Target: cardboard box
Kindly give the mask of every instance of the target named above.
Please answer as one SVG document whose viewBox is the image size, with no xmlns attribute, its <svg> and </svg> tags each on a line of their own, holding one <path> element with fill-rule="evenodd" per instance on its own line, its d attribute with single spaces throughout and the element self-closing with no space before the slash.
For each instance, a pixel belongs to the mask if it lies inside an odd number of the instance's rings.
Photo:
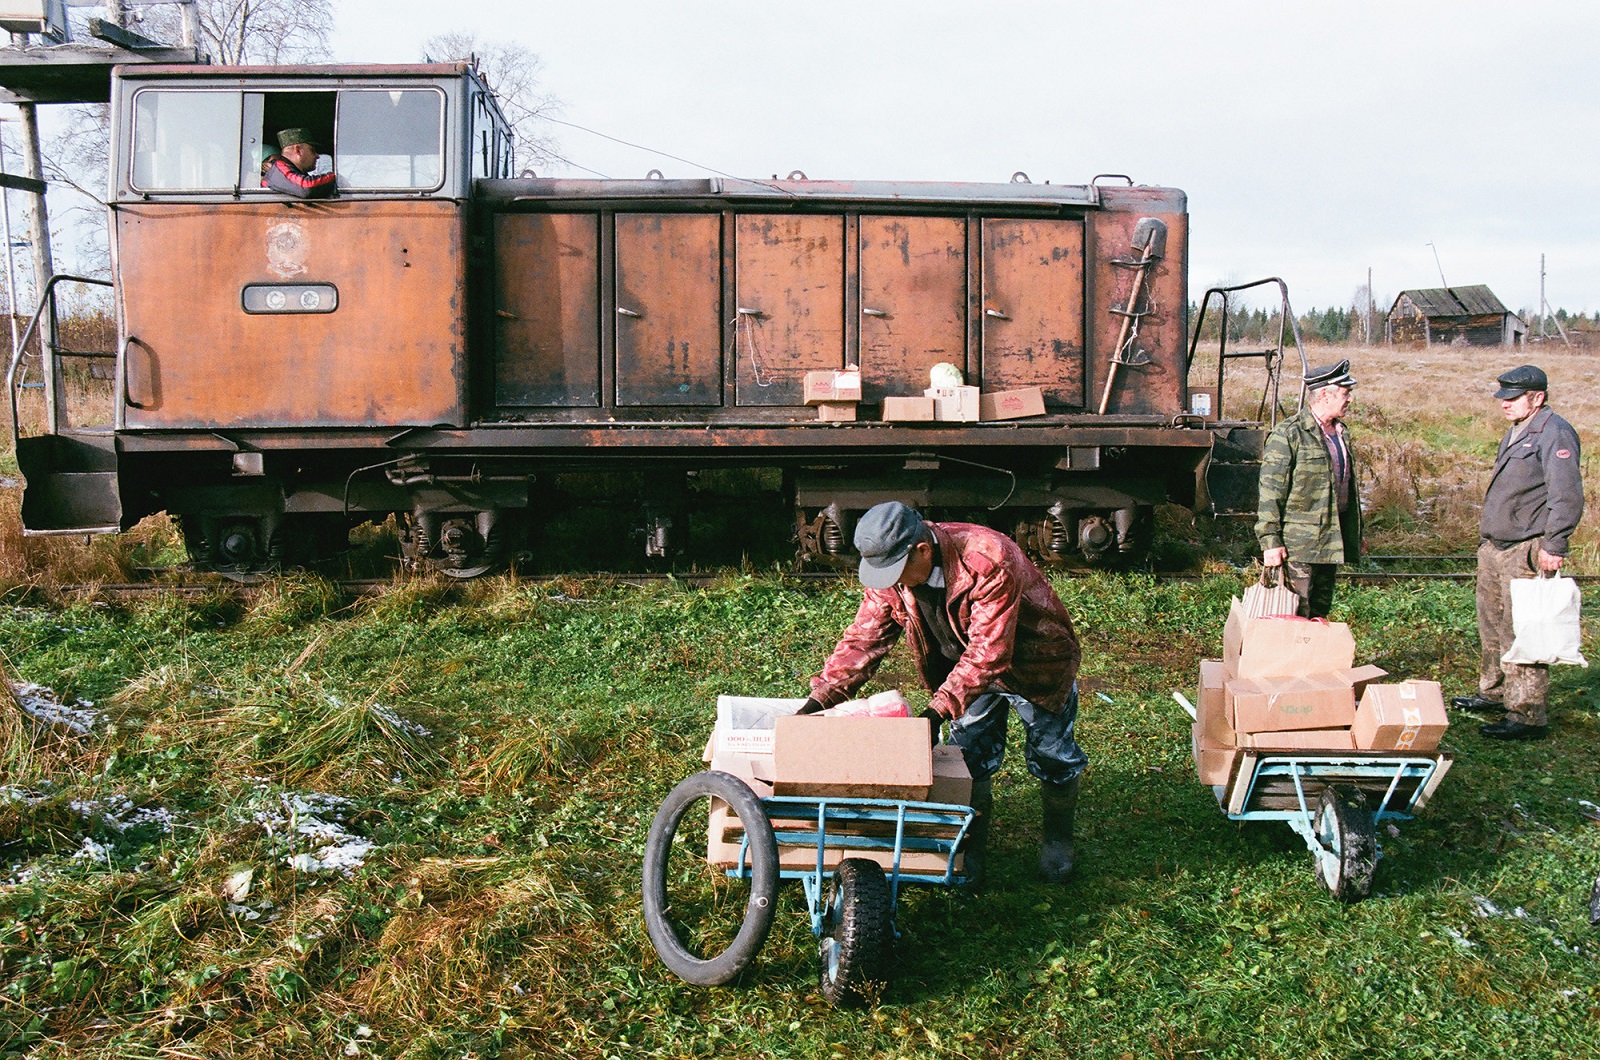
<svg viewBox="0 0 1600 1060">
<path fill-rule="evenodd" d="M 1231 787 L 1234 771 L 1241 752 L 1237 748 L 1208 746 L 1204 741 L 1199 723 L 1192 726 L 1192 750 L 1199 778 L 1202 783 L 1217 788 L 1227 789 Z"/>
<path fill-rule="evenodd" d="M 932 763 L 933 781 L 926 802 L 971 805 L 972 780 L 961 750 L 953 745 L 940 744 L 932 749 Z"/>
<path fill-rule="evenodd" d="M 1285 616 L 1246 618 L 1239 601 L 1234 599 L 1224 630 L 1224 663 L 1229 678 L 1260 678 L 1285 677 L 1348 670 L 1354 665 L 1354 641 L 1347 624 Z"/>
<path fill-rule="evenodd" d="M 709 749 L 710 756 L 722 752 L 739 752 L 771 755 L 773 748 L 775 718 L 794 714 L 805 702 L 804 698 L 774 698 L 719 695 L 717 702 L 717 717 Z"/>
<path fill-rule="evenodd" d="M 857 417 L 856 413 L 857 405 L 855 401 L 846 401 L 834 402 L 830 401 L 815 403 L 818 413 L 817 419 L 821 422 L 854 422 Z"/>
<path fill-rule="evenodd" d="M 759 797 L 764 798 L 773 794 L 772 780 L 774 775 L 773 756 L 769 754 L 755 754 L 740 752 L 721 751 L 713 753 L 708 764 L 708 769 L 728 773 L 740 779 Z M 720 806 L 721 800 L 713 800 Z"/>
<path fill-rule="evenodd" d="M 833 796 L 925 800 L 933 784 L 932 760 L 928 723 L 921 718 L 815 717 L 778 716 L 775 720 L 774 755 L 774 792 L 779 795 Z"/>
<path fill-rule="evenodd" d="M 1195 723 L 1209 747 L 1234 747 L 1233 730 L 1227 708 L 1225 669 L 1221 660 L 1202 660 L 1200 666 Z"/>
<path fill-rule="evenodd" d="M 935 400 L 931 397 L 891 397 L 882 398 L 881 419 L 886 422 L 930 422 L 935 420 Z"/>
<path fill-rule="evenodd" d="M 1217 393 L 1217 387 L 1193 387 L 1188 390 L 1189 400 L 1189 414 L 1209 420 L 1215 420 L 1219 418 L 1220 411 L 1218 406 Z"/>
<path fill-rule="evenodd" d="M 852 368 L 841 370 L 815 370 L 806 372 L 803 379 L 804 403 L 809 405 L 827 402 L 859 402 L 862 398 L 860 369 Z"/>
<path fill-rule="evenodd" d="M 1360 749 L 1430 751 L 1436 749 L 1449 724 L 1439 683 L 1431 681 L 1413 680 L 1392 684 L 1370 684 L 1363 693 L 1352 727 L 1355 744 Z"/>
<path fill-rule="evenodd" d="M 1009 420 L 1042 415 L 1046 413 L 1042 389 L 1036 386 L 1005 391 L 979 394 L 980 420 L 987 421 Z"/>
<path fill-rule="evenodd" d="M 1385 671 L 1375 665 L 1336 671 L 1277 678 L 1232 678 L 1226 684 L 1228 720 L 1236 733 L 1269 732 L 1314 729 L 1348 728 L 1354 720 L 1359 689 L 1385 675 Z"/>
<path fill-rule="evenodd" d="M 935 406 L 935 420 L 943 422 L 977 422 L 980 417 L 980 392 L 978 387 L 964 386 L 925 389 L 924 396 L 932 398 Z"/>
<path fill-rule="evenodd" d="M 1294 750 L 1327 750 L 1332 751 L 1353 750 L 1355 745 L 1350 728 L 1332 728 L 1327 729 L 1278 731 L 1237 734 L 1237 744 L 1242 748 Z"/>
<path fill-rule="evenodd" d="M 707 863 L 718 868 L 731 868 L 738 864 L 743 829 L 726 805 L 718 804 L 711 812 L 708 830 Z M 830 845 L 824 852 L 823 866 L 825 870 L 834 870 L 845 857 L 864 858 L 877 862 L 887 871 L 893 868 L 893 850 L 845 849 Z M 944 873 L 946 861 L 943 855 L 925 851 L 903 850 L 900 866 L 903 873 Z M 817 854 L 813 845 L 779 845 L 779 866 L 786 870 L 815 869 Z M 958 873 L 963 865 L 963 856 L 958 852 L 953 860 Z M 848 841 L 848 835 L 841 832 L 840 838 Z"/>
</svg>

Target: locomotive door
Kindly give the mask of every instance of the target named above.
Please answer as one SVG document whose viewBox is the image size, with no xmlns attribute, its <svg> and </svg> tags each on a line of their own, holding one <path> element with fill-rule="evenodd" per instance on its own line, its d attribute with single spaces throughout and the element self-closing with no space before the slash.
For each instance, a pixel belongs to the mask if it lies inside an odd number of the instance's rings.
<svg viewBox="0 0 1600 1060">
<path fill-rule="evenodd" d="M 1035 385 L 1042 388 L 1047 405 L 1085 406 L 1084 351 L 1084 229 L 1081 221 L 1059 220 L 985 219 L 982 223 L 983 273 L 981 377 L 984 389 L 995 391 Z"/>
<path fill-rule="evenodd" d="M 615 401 L 618 406 L 715 406 L 721 404 L 721 217 L 713 214 L 617 214 L 615 221 L 616 253 Z"/>
<path fill-rule="evenodd" d="M 844 318 L 845 218 L 840 215 L 781 215 L 745 214 L 738 216 L 735 239 L 736 307 L 732 307 L 736 402 L 740 406 L 801 405 L 803 398 L 803 378 L 805 371 L 842 368 L 846 361 Z"/>
<path fill-rule="evenodd" d="M 938 362 L 951 362 L 966 371 L 967 298 L 966 221 L 959 217 L 862 217 L 860 223 L 860 358 L 864 403 L 880 402 L 884 396 L 918 396 L 929 384 L 929 369 Z"/>
<path fill-rule="evenodd" d="M 594 407 L 600 405 L 599 260 L 599 218 L 593 214 L 506 214 L 495 217 L 495 250 L 496 256 L 494 401 L 497 406 Z"/>
</svg>

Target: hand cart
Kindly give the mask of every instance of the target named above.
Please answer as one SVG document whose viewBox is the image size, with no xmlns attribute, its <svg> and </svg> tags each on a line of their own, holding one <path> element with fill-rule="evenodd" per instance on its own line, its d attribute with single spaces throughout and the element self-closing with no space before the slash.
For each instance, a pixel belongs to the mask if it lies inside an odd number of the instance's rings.
<svg viewBox="0 0 1600 1060">
<path fill-rule="evenodd" d="M 758 795 L 743 781 L 728 773 L 707 770 L 682 780 L 660 805 L 649 831 L 643 867 L 643 901 L 647 933 L 657 954 L 670 970 L 692 985 L 725 985 L 747 968 L 761 950 L 774 919 L 778 881 L 800 880 L 819 953 L 821 993 L 833 1005 L 865 1001 L 888 974 L 887 951 L 896 935 L 893 918 L 902 884 L 958 886 L 968 881 L 958 870 L 957 851 L 976 814 L 970 806 L 885 799 Z M 724 814 L 726 842 L 718 843 L 719 812 Z M 703 856 L 694 845 L 710 832 Z M 707 815 L 690 814 L 701 802 L 708 805 Z"/>
<path fill-rule="evenodd" d="M 1350 903 L 1368 895 L 1381 850 L 1376 825 L 1393 820 L 1409 820 L 1426 805 L 1453 761 L 1449 752 L 1377 751 L 1285 751 L 1242 750 L 1228 786 L 1212 788 L 1229 819 L 1239 821 L 1282 820 L 1304 839 L 1313 857 L 1313 869 L 1319 881 L 1337 898 Z"/>
</svg>

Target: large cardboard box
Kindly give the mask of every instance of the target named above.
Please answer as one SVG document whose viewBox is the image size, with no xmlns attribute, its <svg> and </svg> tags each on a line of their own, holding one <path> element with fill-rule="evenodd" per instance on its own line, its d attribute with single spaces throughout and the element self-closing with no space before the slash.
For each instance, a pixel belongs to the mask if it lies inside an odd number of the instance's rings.
<svg viewBox="0 0 1600 1060">
<path fill-rule="evenodd" d="M 980 419 L 984 421 L 998 421 L 1045 415 L 1046 410 L 1042 390 L 1038 385 L 1011 390 L 980 394 L 979 403 Z"/>
<path fill-rule="evenodd" d="M 771 755 L 773 748 L 775 719 L 780 716 L 792 715 L 807 701 L 803 698 L 778 698 L 719 695 L 717 702 L 717 716 L 707 756 L 720 752 L 739 752 Z"/>
<path fill-rule="evenodd" d="M 1238 733 L 1236 739 L 1241 748 L 1298 750 L 1326 750 L 1331 751 L 1352 750 L 1356 747 L 1350 729 L 1344 728 L 1327 729 L 1277 731 L 1253 733 Z"/>
<path fill-rule="evenodd" d="M 1196 702 L 1196 723 L 1208 747 L 1234 747 L 1233 730 L 1227 708 L 1225 668 L 1221 660 L 1202 660 L 1199 669 L 1199 679 Z"/>
<path fill-rule="evenodd" d="M 806 404 L 817 404 L 825 402 L 860 402 L 862 395 L 860 370 L 852 368 L 841 370 L 815 370 L 806 372 L 803 378 L 803 397 Z"/>
<path fill-rule="evenodd" d="M 964 385 L 953 387 L 929 388 L 924 392 L 925 396 L 933 399 L 935 408 L 935 417 L 936 421 L 959 422 L 977 422 L 980 417 L 980 391 L 978 387 Z"/>
<path fill-rule="evenodd" d="M 1248 618 L 1236 598 L 1230 609 L 1224 632 L 1224 664 L 1230 678 L 1261 678 L 1284 677 L 1351 669 L 1354 659 L 1354 640 L 1347 624 L 1285 616 Z"/>
<path fill-rule="evenodd" d="M 1191 729 L 1192 737 L 1192 750 L 1199 779 L 1203 784 L 1224 789 L 1231 787 L 1234 770 L 1241 752 L 1235 747 L 1217 747 L 1206 744 L 1200 726 L 1197 722 Z"/>
<path fill-rule="evenodd" d="M 857 405 L 855 401 L 834 401 L 813 403 L 817 409 L 819 422 L 854 422 L 857 417 L 856 413 Z"/>
<path fill-rule="evenodd" d="M 924 396 L 918 397 L 891 396 L 882 398 L 881 419 L 886 422 L 930 422 L 935 420 L 935 402 L 932 397 Z"/>
<path fill-rule="evenodd" d="M 971 805 L 972 779 L 960 749 L 953 745 L 940 744 L 932 749 L 932 766 L 933 780 L 926 802 Z"/>
<path fill-rule="evenodd" d="M 1380 667 L 1367 666 L 1333 671 L 1272 678 L 1233 678 L 1226 682 L 1227 716 L 1232 729 L 1238 733 L 1316 729 L 1348 728 L 1354 720 L 1359 690 L 1386 674 Z"/>
<path fill-rule="evenodd" d="M 1351 728 L 1357 748 L 1376 750 L 1407 750 L 1424 751 L 1436 749 L 1449 724 L 1439 684 L 1433 681 L 1412 680 L 1393 684 L 1371 684 L 1365 690 Z"/>
<path fill-rule="evenodd" d="M 775 794 L 784 795 L 858 797 L 925 800 L 933 783 L 931 748 L 928 723 L 920 718 L 838 717 L 809 717 L 777 716 L 773 746 Z"/>
</svg>

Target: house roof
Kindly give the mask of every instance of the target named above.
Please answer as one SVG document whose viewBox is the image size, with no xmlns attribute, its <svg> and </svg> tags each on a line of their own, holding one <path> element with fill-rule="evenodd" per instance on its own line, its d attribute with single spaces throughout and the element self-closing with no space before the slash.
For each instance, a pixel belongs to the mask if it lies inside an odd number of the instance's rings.
<svg viewBox="0 0 1600 1060">
<path fill-rule="evenodd" d="M 1485 284 L 1459 287 L 1403 290 L 1395 301 L 1396 307 L 1401 298 L 1407 298 L 1416 306 L 1423 316 L 1431 318 L 1451 316 L 1505 314 L 1509 311 Z"/>
</svg>

